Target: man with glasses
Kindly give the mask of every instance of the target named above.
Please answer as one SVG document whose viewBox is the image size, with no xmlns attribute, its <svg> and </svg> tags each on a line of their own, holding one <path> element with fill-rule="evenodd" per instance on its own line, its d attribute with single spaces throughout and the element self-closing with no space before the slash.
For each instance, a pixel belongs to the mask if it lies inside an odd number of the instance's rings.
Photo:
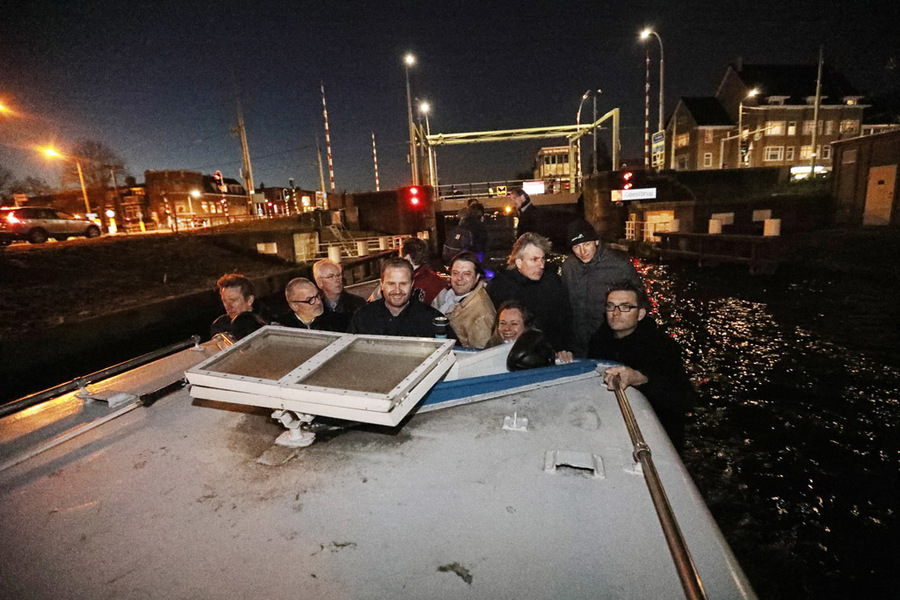
<svg viewBox="0 0 900 600">
<path fill-rule="evenodd" d="M 607 320 L 602 300 L 606 297 L 612 283 L 625 280 L 640 288 L 642 283 L 631 261 L 626 255 L 601 244 L 600 237 L 591 224 L 581 218 L 569 223 L 567 239 L 573 254 L 567 257 L 562 266 L 562 279 L 567 289 L 572 312 L 574 340 L 572 349 L 575 356 L 585 357 L 590 336 Z"/>
<path fill-rule="evenodd" d="M 491 337 L 497 314 L 492 302 L 485 289 L 483 278 L 484 273 L 476 254 L 470 251 L 457 253 L 450 263 L 451 287 L 440 292 L 432 303 L 432 307 L 437 309 L 446 315 L 461 345 L 468 348 L 483 349 Z"/>
<path fill-rule="evenodd" d="M 341 323 L 341 331 L 345 332 L 349 327 L 350 320 L 357 310 L 366 304 L 365 299 L 344 290 L 342 268 L 340 264 L 329 259 L 322 259 L 313 264 L 313 277 L 317 285 L 322 292 L 324 309 L 326 313 L 333 313 L 336 321 Z"/>
<path fill-rule="evenodd" d="M 278 318 L 276 323 L 289 327 L 329 331 L 342 331 L 340 318 L 336 317 L 334 313 L 326 313 L 323 304 L 323 295 L 313 282 L 306 278 L 300 277 L 290 280 L 285 289 L 285 295 L 290 311 Z"/>
<path fill-rule="evenodd" d="M 588 357 L 621 363 L 606 369 L 603 378 L 608 388 L 613 391 L 617 377 L 623 388 L 634 387 L 647 398 L 676 449 L 682 451 L 686 414 L 692 405 L 694 391 L 685 371 L 678 344 L 661 330 L 652 319 L 647 318 L 646 301 L 642 290 L 628 281 L 612 284 L 605 302 L 606 321 L 590 339 Z"/>
</svg>

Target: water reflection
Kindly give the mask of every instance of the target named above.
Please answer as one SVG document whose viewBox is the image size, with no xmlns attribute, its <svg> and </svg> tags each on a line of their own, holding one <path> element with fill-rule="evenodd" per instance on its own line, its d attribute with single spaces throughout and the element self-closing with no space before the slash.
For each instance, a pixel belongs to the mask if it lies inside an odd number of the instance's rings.
<svg viewBox="0 0 900 600">
<path fill-rule="evenodd" d="M 887 597 L 900 584 L 895 563 L 900 550 L 896 495 L 900 487 L 900 368 L 900 341 L 895 337 L 900 325 L 891 305 L 898 282 L 860 282 L 845 276 L 790 273 L 764 278 L 748 277 L 746 271 L 640 264 L 655 304 L 654 313 L 680 343 L 701 398 L 689 425 L 685 461 L 761 598 L 801 598 Z"/>
</svg>

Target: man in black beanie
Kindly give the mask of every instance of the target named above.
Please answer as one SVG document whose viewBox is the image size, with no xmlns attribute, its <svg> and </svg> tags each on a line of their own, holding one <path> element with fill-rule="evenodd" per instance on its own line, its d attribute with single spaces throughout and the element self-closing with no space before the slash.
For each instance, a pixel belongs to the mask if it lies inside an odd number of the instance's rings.
<svg viewBox="0 0 900 600">
<path fill-rule="evenodd" d="M 567 257 L 562 266 L 562 280 L 567 289 L 571 308 L 574 338 L 573 353 L 577 358 L 586 356 L 588 342 L 595 331 L 606 322 L 605 300 L 612 283 L 625 280 L 643 291 L 643 285 L 631 261 L 626 255 L 603 245 L 597 232 L 586 220 L 578 219 L 568 224 L 567 239 L 574 254 Z"/>
</svg>

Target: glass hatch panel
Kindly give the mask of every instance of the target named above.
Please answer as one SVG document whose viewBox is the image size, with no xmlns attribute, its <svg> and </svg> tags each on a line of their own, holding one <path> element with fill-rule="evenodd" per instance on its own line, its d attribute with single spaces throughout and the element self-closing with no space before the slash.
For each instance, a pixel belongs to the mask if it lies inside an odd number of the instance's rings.
<svg viewBox="0 0 900 600">
<path fill-rule="evenodd" d="M 205 368 L 210 371 L 277 381 L 292 371 L 299 365 L 311 358 L 340 337 L 339 335 L 312 335 L 300 336 L 286 332 L 266 331 L 250 339 L 244 340 L 230 352 L 208 364 Z"/>
<path fill-rule="evenodd" d="M 316 386 L 382 394 L 388 394 L 439 348 L 434 342 L 420 342 L 409 340 L 396 340 L 357 338 L 352 343 L 305 378 L 300 383 Z"/>
</svg>

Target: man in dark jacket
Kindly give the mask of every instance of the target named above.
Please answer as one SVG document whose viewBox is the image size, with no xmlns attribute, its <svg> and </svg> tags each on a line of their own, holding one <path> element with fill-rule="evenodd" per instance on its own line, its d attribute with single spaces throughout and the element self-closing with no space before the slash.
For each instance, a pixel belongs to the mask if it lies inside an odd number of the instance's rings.
<svg viewBox="0 0 900 600">
<path fill-rule="evenodd" d="M 486 289 L 496 308 L 509 299 L 520 302 L 534 315 L 536 327 L 543 331 L 555 351 L 570 351 L 572 343 L 571 320 L 570 306 L 566 290 L 557 274 L 552 270 L 545 270 L 545 256 L 549 253 L 551 245 L 548 239 L 535 233 L 526 233 L 518 238 L 507 260 L 507 270 L 498 272 Z"/>
<path fill-rule="evenodd" d="M 525 232 L 539 232 L 539 216 L 540 210 L 531 203 L 530 196 L 521 188 L 515 188 L 509 192 L 510 199 L 515 207 L 517 212 L 518 224 L 516 233 L 520 238 Z"/>
<path fill-rule="evenodd" d="M 585 357 L 590 336 L 606 321 L 605 300 L 611 285 L 616 282 L 627 281 L 639 289 L 644 286 L 629 257 L 603 245 L 595 229 L 586 220 L 580 219 L 569 223 L 567 239 L 574 254 L 567 257 L 562 266 L 562 279 L 567 289 L 572 311 L 574 339 L 572 351 L 576 357 Z"/>
<path fill-rule="evenodd" d="M 291 310 L 277 319 L 277 324 L 289 327 L 328 331 L 342 332 L 346 331 L 346 327 L 338 315 L 324 311 L 322 292 L 307 278 L 300 277 L 292 279 L 286 286 L 285 293 L 287 302 Z"/>
<path fill-rule="evenodd" d="M 588 357 L 622 363 L 622 365 L 606 368 L 604 382 L 610 390 L 614 389 L 614 380 L 617 376 L 623 388 L 634 387 L 646 397 L 678 452 L 683 449 L 686 414 L 693 404 L 693 388 L 685 371 L 678 344 L 661 330 L 652 319 L 646 318 L 647 311 L 642 300 L 643 290 L 627 282 L 612 284 L 605 305 L 607 322 L 590 338 Z"/>
<path fill-rule="evenodd" d="M 233 273 L 222 276 L 217 282 L 217 286 L 226 314 L 220 316 L 211 324 L 211 335 L 224 334 L 235 340 L 242 338 L 265 325 L 267 321 L 254 311 L 255 293 L 252 282 L 242 274 Z"/>
<path fill-rule="evenodd" d="M 349 292 L 344 289 L 342 266 L 338 263 L 326 258 L 318 261 L 313 265 L 313 276 L 318 287 L 322 291 L 323 297 L 322 299 L 325 313 L 333 314 L 340 327 L 339 331 L 346 332 L 349 327 L 350 320 L 357 310 L 366 304 L 365 299 Z"/>
<path fill-rule="evenodd" d="M 435 337 L 434 318 L 444 316 L 439 311 L 421 302 L 413 296 L 413 268 L 409 261 L 402 258 L 392 258 L 384 262 L 382 269 L 381 280 L 382 298 L 368 303 L 354 314 L 350 324 L 349 333 L 397 336 L 428 337 Z M 447 337 L 455 337 L 452 333 Z"/>
</svg>

